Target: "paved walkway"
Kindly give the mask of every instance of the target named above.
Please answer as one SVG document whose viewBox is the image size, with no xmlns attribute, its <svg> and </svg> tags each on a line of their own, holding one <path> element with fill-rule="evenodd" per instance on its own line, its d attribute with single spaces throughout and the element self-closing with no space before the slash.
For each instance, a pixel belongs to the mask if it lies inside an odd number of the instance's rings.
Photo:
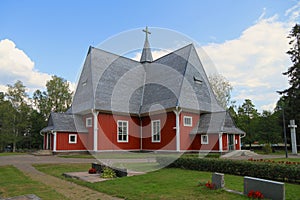
<svg viewBox="0 0 300 200">
<path fill-rule="evenodd" d="M 268 159 L 281 158 L 285 158 L 285 155 L 277 155 L 271 154 L 273 155 L 263 154 L 257 154 L 259 155 L 251 156 L 240 156 L 232 157 L 228 157 L 228 159 L 239 160 L 248 160 L 249 158 L 258 159 Z M 289 153 L 288 158 L 300 158 L 300 154 L 296 155 L 290 154 Z"/>
<path fill-rule="evenodd" d="M 73 200 L 88 200 L 88 199 L 92 200 L 96 199 L 111 200 L 117 200 L 120 198 L 113 197 L 82 186 L 80 186 L 74 183 L 70 182 L 48 175 L 37 170 L 31 164 L 40 163 L 38 164 L 49 163 L 91 163 L 97 161 L 94 159 L 86 159 L 66 158 L 62 158 L 54 156 L 44 156 L 22 155 L 16 155 L 14 156 L 6 156 L 0 157 L 0 166 L 8 165 L 12 165 L 21 170 L 24 174 L 28 176 L 32 179 L 47 185 L 63 195 L 69 199 Z"/>
</svg>

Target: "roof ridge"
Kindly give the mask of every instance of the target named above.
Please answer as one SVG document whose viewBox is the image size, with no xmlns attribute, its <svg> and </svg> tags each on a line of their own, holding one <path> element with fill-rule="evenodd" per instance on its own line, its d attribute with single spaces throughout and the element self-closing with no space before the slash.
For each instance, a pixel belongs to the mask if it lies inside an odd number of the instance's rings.
<svg viewBox="0 0 300 200">
<path fill-rule="evenodd" d="M 179 92 L 176 104 L 176 106 L 178 106 L 181 93 L 184 80 L 185 77 L 188 64 L 188 62 L 190 55 L 191 51 L 191 47 L 194 45 L 192 44 L 186 46 L 190 46 L 190 51 L 189 49 L 188 57 L 186 61 L 185 68 L 183 75 L 183 77 L 180 85 Z"/>
<path fill-rule="evenodd" d="M 141 98 L 141 101 L 139 109 L 139 116 L 141 113 L 143 104 L 144 98 L 145 87 L 146 81 L 147 76 L 146 75 L 146 71 L 144 66 L 144 69 L 145 73 L 142 75 L 144 75 L 143 86 Z"/>
<path fill-rule="evenodd" d="M 194 44 L 192 43 L 189 44 L 184 46 L 180 48 L 170 52 L 169 53 L 158 58 L 154 60 L 153 61 L 152 63 L 157 61 L 165 57 L 170 55 L 171 54 L 181 50 L 188 47 L 189 46 Z"/>
<path fill-rule="evenodd" d="M 140 62 L 130 58 L 120 55 L 119 55 L 115 53 L 110 52 L 106 50 L 91 46 L 89 47 L 92 49 L 94 49 L 98 51 L 102 51 L 102 52 L 110 54 L 115 56 L 129 60 L 137 63 L 141 63 Z"/>
</svg>

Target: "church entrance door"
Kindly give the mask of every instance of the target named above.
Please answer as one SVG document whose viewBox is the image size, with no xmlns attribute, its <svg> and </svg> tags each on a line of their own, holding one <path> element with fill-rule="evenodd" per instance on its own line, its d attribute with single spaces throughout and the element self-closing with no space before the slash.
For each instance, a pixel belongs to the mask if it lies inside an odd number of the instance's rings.
<svg viewBox="0 0 300 200">
<path fill-rule="evenodd" d="M 232 134 L 228 134 L 228 139 L 229 151 L 233 151 L 234 149 L 234 135 Z"/>
</svg>

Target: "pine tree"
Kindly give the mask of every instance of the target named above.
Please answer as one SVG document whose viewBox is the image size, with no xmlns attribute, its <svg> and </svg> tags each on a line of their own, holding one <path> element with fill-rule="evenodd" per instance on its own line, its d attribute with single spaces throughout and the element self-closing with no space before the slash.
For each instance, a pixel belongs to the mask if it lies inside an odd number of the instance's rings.
<svg viewBox="0 0 300 200">
<path fill-rule="evenodd" d="M 288 120 L 293 119 L 295 119 L 296 123 L 296 124 L 300 125 L 300 25 L 296 24 L 292 29 L 288 37 L 290 40 L 289 45 L 292 45 L 287 53 L 290 57 L 293 64 L 293 65 L 289 67 L 287 71 L 282 74 L 288 76 L 289 80 L 289 84 L 290 86 L 289 88 L 279 92 L 279 94 L 283 95 L 285 103 L 284 102 L 285 106 L 286 117 Z M 298 136 L 300 132 L 298 128 L 297 130 L 298 134 L 297 133 Z"/>
</svg>

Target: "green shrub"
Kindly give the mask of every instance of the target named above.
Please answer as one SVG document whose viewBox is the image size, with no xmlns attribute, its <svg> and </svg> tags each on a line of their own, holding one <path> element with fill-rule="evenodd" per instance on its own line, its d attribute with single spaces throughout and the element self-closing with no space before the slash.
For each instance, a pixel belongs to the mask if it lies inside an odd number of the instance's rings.
<svg viewBox="0 0 300 200">
<path fill-rule="evenodd" d="M 194 170 L 224 173 L 228 174 L 244 176 L 248 176 L 267 179 L 289 182 L 300 182 L 300 165 L 288 165 L 273 163 L 258 162 L 242 161 L 222 159 L 210 159 L 206 158 L 202 159 L 198 158 L 179 158 L 168 166 L 168 167 Z M 166 163 L 170 163 L 167 158 L 162 159 L 157 157 L 157 162 L 161 164 L 162 166 L 166 166 Z"/>
<path fill-rule="evenodd" d="M 271 148 L 270 144 L 265 144 L 262 149 L 265 154 L 268 154 L 272 152 L 272 148 Z"/>
<path fill-rule="evenodd" d="M 116 177 L 116 173 L 110 168 L 108 167 L 104 167 L 103 170 L 103 172 L 102 172 L 100 177 L 103 178 L 115 178 Z"/>
</svg>

